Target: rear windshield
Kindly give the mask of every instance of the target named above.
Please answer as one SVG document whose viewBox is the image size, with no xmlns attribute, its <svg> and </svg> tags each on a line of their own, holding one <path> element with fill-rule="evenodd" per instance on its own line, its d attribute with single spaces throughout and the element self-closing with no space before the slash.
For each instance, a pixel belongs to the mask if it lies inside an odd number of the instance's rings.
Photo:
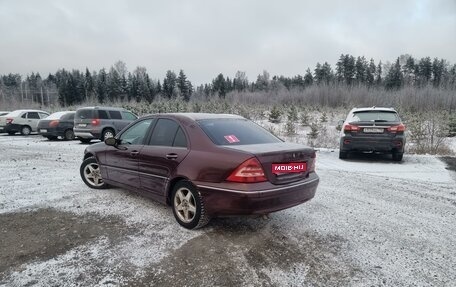
<svg viewBox="0 0 456 287">
<path fill-rule="evenodd" d="M 386 122 L 396 122 L 400 121 L 400 120 L 396 112 L 384 111 L 361 111 L 359 112 L 355 112 L 350 120 L 350 122 L 362 122 L 367 121 Z"/>
<path fill-rule="evenodd" d="M 15 110 L 17 111 L 13 111 L 7 114 L 7 116 L 16 117 L 20 115 L 23 111 L 21 110 Z"/>
<path fill-rule="evenodd" d="M 76 112 L 76 118 L 83 119 L 90 119 L 94 118 L 94 110 L 92 109 L 81 109 Z"/>
<path fill-rule="evenodd" d="M 207 119 L 197 121 L 199 125 L 212 141 L 217 145 L 245 145 L 254 144 L 277 143 L 282 141 L 263 128 L 249 120 L 243 119 Z"/>
<path fill-rule="evenodd" d="M 54 113 L 50 115 L 47 117 L 45 118 L 50 120 L 55 119 L 62 119 L 60 118 L 69 112 L 57 112 L 55 113 Z"/>
</svg>

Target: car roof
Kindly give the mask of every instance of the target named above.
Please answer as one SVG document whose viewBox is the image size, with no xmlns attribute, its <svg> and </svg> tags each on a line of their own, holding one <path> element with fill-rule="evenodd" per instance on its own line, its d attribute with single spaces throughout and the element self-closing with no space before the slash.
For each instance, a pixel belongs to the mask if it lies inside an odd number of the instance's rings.
<svg viewBox="0 0 456 287">
<path fill-rule="evenodd" d="M 372 106 L 374 107 L 353 108 L 351 111 L 351 113 L 367 111 L 378 111 L 393 112 L 397 113 L 397 112 L 394 108 L 380 107 Z"/>
<path fill-rule="evenodd" d="M 113 107 L 97 106 L 91 106 L 89 107 L 83 107 L 76 109 L 79 110 L 88 109 L 105 110 L 113 110 L 122 111 L 126 111 L 126 109 L 117 107 Z"/>
<path fill-rule="evenodd" d="M 19 110 L 15 110 L 9 113 L 13 113 L 14 111 L 14 113 L 29 112 L 40 112 L 49 114 L 49 112 L 41 110 L 29 109 L 23 109 Z"/>
<path fill-rule="evenodd" d="M 224 114 L 204 113 L 162 113 L 160 114 L 149 115 L 152 116 L 169 116 L 184 119 L 188 119 L 196 121 L 198 120 L 213 119 L 246 119 L 243 117 L 238 115 L 230 114 Z"/>
</svg>

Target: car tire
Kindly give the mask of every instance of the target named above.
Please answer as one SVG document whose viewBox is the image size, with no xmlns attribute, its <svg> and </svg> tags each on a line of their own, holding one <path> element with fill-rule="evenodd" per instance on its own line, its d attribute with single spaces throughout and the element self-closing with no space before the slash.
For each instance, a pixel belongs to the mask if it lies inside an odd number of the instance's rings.
<svg viewBox="0 0 456 287">
<path fill-rule="evenodd" d="M 403 157 L 403 153 L 396 153 L 398 152 L 394 153 L 393 152 L 392 157 L 393 161 L 397 161 L 398 162 L 402 161 Z"/>
<path fill-rule="evenodd" d="M 82 142 L 80 143 L 84 143 L 87 144 L 91 142 L 91 139 L 82 138 L 78 139 Z"/>
<path fill-rule="evenodd" d="M 87 186 L 93 189 L 104 189 L 108 187 L 108 185 L 103 181 L 98 163 L 95 158 L 96 157 L 90 157 L 86 159 L 85 159 L 81 165 L 80 168 L 80 174 L 82 179 Z"/>
<path fill-rule="evenodd" d="M 173 211 L 174 216 L 177 222 L 182 226 L 188 229 L 197 229 L 202 227 L 208 224 L 211 218 L 207 213 L 204 205 L 204 201 L 201 195 L 197 190 L 194 185 L 187 181 L 180 181 L 174 186 L 171 199 L 171 203 Z"/>
<path fill-rule="evenodd" d="M 30 127 L 25 125 L 26 126 L 22 126 L 21 129 L 21 134 L 27 136 L 31 134 L 32 130 Z"/>
<path fill-rule="evenodd" d="M 74 133 L 72 129 L 69 129 L 65 131 L 64 134 L 64 140 L 74 140 L 75 136 L 74 137 Z"/>
<path fill-rule="evenodd" d="M 105 128 L 107 129 L 103 130 L 101 138 L 102 141 L 106 140 L 108 138 L 114 137 L 115 135 L 115 134 L 114 130 L 110 128 Z"/>
<path fill-rule="evenodd" d="M 339 159 L 347 159 L 348 157 L 348 152 L 346 151 L 339 151 Z"/>
<path fill-rule="evenodd" d="M 46 136 L 47 139 L 51 141 L 55 140 L 58 138 L 55 136 Z"/>
</svg>

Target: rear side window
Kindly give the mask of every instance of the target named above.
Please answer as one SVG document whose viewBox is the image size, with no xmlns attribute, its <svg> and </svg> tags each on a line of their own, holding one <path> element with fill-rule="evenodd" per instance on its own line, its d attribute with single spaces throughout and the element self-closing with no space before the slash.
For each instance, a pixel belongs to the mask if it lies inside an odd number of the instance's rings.
<svg viewBox="0 0 456 287">
<path fill-rule="evenodd" d="M 94 110 L 90 109 L 81 109 L 83 110 L 78 110 L 76 113 L 76 118 L 83 119 L 93 119 L 94 117 Z"/>
<path fill-rule="evenodd" d="M 123 119 L 130 120 L 135 120 L 138 118 L 135 115 L 130 112 L 126 111 L 122 111 L 122 115 Z"/>
<path fill-rule="evenodd" d="M 179 127 L 176 134 L 173 144 L 173 146 L 178 147 L 187 147 L 187 141 L 184 133 L 180 127 Z"/>
<path fill-rule="evenodd" d="M 245 145 L 254 144 L 277 143 L 282 141 L 258 125 L 246 119 L 209 119 L 205 120 L 199 120 L 198 123 L 203 130 L 212 141 L 217 145 Z"/>
<path fill-rule="evenodd" d="M 120 111 L 109 111 L 109 115 L 111 119 L 122 119 L 122 117 Z"/>
<path fill-rule="evenodd" d="M 396 112 L 382 111 L 362 111 L 360 112 L 355 112 L 349 121 L 350 122 L 363 122 L 367 121 L 384 122 L 399 122 L 400 120 Z"/>
<path fill-rule="evenodd" d="M 64 112 L 57 112 L 55 113 L 54 113 L 48 116 L 47 119 L 50 120 L 59 119 L 63 119 L 63 117 L 64 117 L 66 113 Z"/>
<path fill-rule="evenodd" d="M 107 111 L 103 110 L 98 110 L 98 118 L 101 119 L 109 119 L 109 117 Z"/>
<path fill-rule="evenodd" d="M 180 126 L 174 121 L 169 119 L 159 119 L 154 129 L 150 140 L 148 145 L 165 146 L 173 146 L 174 140 L 177 132 Z"/>
<path fill-rule="evenodd" d="M 43 119 L 49 116 L 49 114 L 43 113 L 39 113 L 41 119 Z"/>
<path fill-rule="evenodd" d="M 27 117 L 29 119 L 40 119 L 40 117 L 38 113 L 39 112 L 28 112 Z"/>
</svg>

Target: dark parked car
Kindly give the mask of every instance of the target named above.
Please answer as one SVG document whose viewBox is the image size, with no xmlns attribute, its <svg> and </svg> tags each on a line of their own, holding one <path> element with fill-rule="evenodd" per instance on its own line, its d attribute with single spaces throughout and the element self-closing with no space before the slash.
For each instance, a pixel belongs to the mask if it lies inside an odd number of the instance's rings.
<svg viewBox="0 0 456 287">
<path fill-rule="evenodd" d="M 344 122 L 341 130 L 339 158 L 343 159 L 347 158 L 349 152 L 364 152 L 387 153 L 391 153 L 394 161 L 401 161 L 403 157 L 404 149 L 406 143 L 405 130 L 405 126 L 402 122 L 398 114 L 394 109 L 390 108 L 371 107 L 369 108 L 360 108 L 352 109 Z"/>
<path fill-rule="evenodd" d="M 179 224 L 190 229 L 204 226 L 212 216 L 266 214 L 301 204 L 313 198 L 320 180 L 315 171 L 315 150 L 299 144 L 285 143 L 258 125 L 240 116 L 230 115 L 180 113 L 152 115 L 137 120 L 115 137 L 86 148 L 80 171 L 82 179 L 89 187 L 99 189 L 112 185 L 143 193 L 161 202 L 172 206 L 175 217 Z"/>
<path fill-rule="evenodd" d="M 54 140 L 60 137 L 66 140 L 72 140 L 75 138 L 73 130 L 75 111 L 62 111 L 54 113 L 38 122 L 38 133 L 44 137 L 48 138 L 50 140 Z"/>
<path fill-rule="evenodd" d="M 113 137 L 129 124 L 138 118 L 138 117 L 131 112 L 123 108 L 101 107 L 85 107 L 77 110 L 74 121 L 74 132 L 81 142 L 88 143 L 93 139 L 105 140 L 106 138 Z"/>
</svg>

